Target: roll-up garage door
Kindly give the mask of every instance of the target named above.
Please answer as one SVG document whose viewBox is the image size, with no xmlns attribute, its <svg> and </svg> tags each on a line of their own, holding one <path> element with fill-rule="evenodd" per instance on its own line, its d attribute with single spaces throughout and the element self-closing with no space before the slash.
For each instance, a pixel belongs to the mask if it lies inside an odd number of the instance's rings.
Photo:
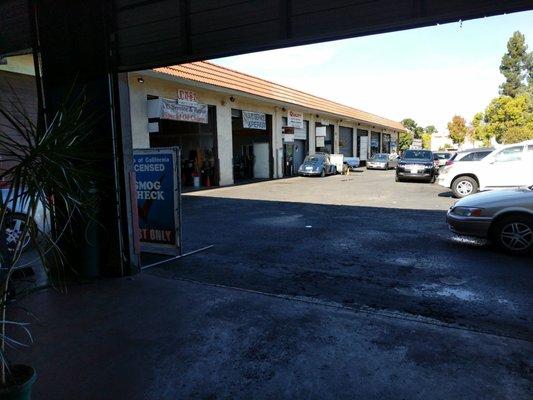
<svg viewBox="0 0 533 400">
<path fill-rule="evenodd" d="M 339 126 L 339 152 L 346 157 L 353 157 L 353 129 L 351 128 Z"/>
</svg>

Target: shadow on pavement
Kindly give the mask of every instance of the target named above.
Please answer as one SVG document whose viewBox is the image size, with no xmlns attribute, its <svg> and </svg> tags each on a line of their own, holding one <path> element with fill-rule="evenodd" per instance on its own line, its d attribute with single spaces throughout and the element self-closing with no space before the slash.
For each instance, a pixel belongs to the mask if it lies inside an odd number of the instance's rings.
<svg viewBox="0 0 533 400">
<path fill-rule="evenodd" d="M 184 246 L 186 251 L 213 244 L 212 249 L 151 270 L 151 274 L 176 279 L 185 279 L 282 295 L 301 296 L 346 305 L 357 310 L 366 307 L 434 319 L 438 321 L 514 337 L 533 339 L 533 321 L 526 308 L 533 288 L 533 271 L 527 259 L 510 257 L 490 250 L 482 243 L 476 246 L 461 244 L 447 228 L 444 211 L 414 210 L 372 207 L 339 206 L 194 196 L 183 198 Z M 447 285 L 449 279 L 460 281 L 460 285 Z M 148 264 L 154 257 L 144 257 L 143 262 Z"/>
</svg>

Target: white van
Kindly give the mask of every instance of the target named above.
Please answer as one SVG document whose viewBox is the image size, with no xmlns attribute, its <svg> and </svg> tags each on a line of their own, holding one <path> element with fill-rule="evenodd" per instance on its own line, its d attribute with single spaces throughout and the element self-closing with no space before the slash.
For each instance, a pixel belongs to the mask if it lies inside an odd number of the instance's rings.
<svg viewBox="0 0 533 400">
<path fill-rule="evenodd" d="M 454 163 L 445 167 L 441 170 L 437 180 L 438 184 L 451 189 L 455 197 L 464 197 L 480 190 L 487 190 L 518 187 L 525 187 L 533 185 L 533 139 L 523 142 L 503 146 L 493 151 L 481 160 L 462 163 Z"/>
</svg>

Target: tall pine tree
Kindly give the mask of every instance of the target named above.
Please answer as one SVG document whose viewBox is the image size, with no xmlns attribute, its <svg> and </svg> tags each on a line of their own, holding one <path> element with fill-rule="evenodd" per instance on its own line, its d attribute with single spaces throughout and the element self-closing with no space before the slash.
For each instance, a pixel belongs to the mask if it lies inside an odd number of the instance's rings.
<svg viewBox="0 0 533 400">
<path fill-rule="evenodd" d="M 519 94 L 532 89 L 531 70 L 533 66 L 532 63 L 533 59 L 531 53 L 528 53 L 524 35 L 518 31 L 515 31 L 507 44 L 507 51 L 502 58 L 500 68 L 500 72 L 505 76 L 505 81 L 500 87 L 500 94 L 514 97 Z"/>
</svg>

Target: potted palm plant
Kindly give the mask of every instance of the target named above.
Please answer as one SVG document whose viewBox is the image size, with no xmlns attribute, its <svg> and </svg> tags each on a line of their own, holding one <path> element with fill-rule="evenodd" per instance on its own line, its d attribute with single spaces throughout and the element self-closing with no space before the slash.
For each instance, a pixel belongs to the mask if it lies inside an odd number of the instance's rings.
<svg viewBox="0 0 533 400">
<path fill-rule="evenodd" d="M 36 378 L 36 372 L 31 366 L 19 365 L 12 362 L 12 351 L 30 345 L 32 338 L 27 322 L 13 320 L 9 318 L 10 307 L 17 299 L 13 276 L 21 266 L 21 255 L 28 242 L 32 242 L 46 271 L 53 264 L 56 268 L 63 265 L 63 239 L 81 217 L 92 214 L 90 210 L 95 199 L 94 183 L 97 178 L 91 168 L 96 159 L 94 155 L 94 146 L 87 146 L 97 118 L 86 112 L 87 100 L 83 90 L 75 91 L 73 86 L 48 124 L 33 121 L 13 93 L 10 100 L 0 100 L 0 136 L 0 181 L 3 185 L 0 193 L 0 399 L 30 399 L 32 386 Z"/>
</svg>

